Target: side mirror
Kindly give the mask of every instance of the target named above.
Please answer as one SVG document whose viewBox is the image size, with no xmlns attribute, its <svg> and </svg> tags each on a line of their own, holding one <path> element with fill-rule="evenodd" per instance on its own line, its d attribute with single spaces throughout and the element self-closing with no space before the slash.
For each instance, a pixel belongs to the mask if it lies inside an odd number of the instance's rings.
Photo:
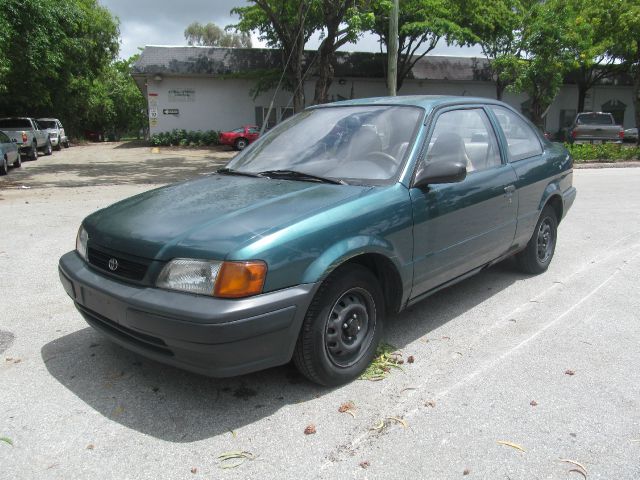
<svg viewBox="0 0 640 480">
<path fill-rule="evenodd" d="M 458 161 L 442 161 L 434 162 L 424 163 L 422 168 L 419 170 L 413 183 L 413 187 L 422 188 L 432 184 L 440 184 L 462 182 L 466 177 L 467 172 L 465 163 Z"/>
<path fill-rule="evenodd" d="M 12 143 L 17 143 L 17 139 L 13 138 L 11 140 Z"/>
</svg>

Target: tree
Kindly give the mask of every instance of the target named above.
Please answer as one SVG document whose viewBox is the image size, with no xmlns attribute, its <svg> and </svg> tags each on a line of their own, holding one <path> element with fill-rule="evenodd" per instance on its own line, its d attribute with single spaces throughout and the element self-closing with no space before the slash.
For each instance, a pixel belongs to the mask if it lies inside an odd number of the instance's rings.
<svg viewBox="0 0 640 480">
<path fill-rule="evenodd" d="M 613 28 L 612 42 L 607 54 L 620 60 L 622 68 L 633 78 L 633 100 L 635 112 L 635 126 L 640 129 L 640 4 L 635 0 L 618 0 L 614 2 L 598 0 L 596 5 L 602 5 L 602 9 L 606 11 L 607 15 L 603 21 L 612 22 Z M 640 136 L 637 143 L 640 147 Z"/>
<path fill-rule="evenodd" d="M 526 2 L 519 0 L 495 0 L 491 2 L 480 0 L 469 6 L 467 11 L 473 12 L 469 19 L 470 27 L 478 39 L 484 55 L 488 59 L 492 75 L 496 85 L 496 99 L 502 100 L 504 90 L 515 81 L 514 74 L 512 67 L 514 58 L 521 57 L 521 29 L 524 24 L 523 20 L 526 10 Z"/>
<path fill-rule="evenodd" d="M 189 45 L 204 46 L 226 47 L 231 48 L 252 48 L 251 38 L 248 33 L 233 33 L 227 32 L 213 23 L 201 24 L 198 22 L 193 22 L 184 30 L 184 35 Z"/>
<path fill-rule="evenodd" d="M 475 43 L 478 39 L 469 27 L 469 13 L 466 0 L 400 0 L 400 9 L 398 21 L 399 38 L 398 43 L 398 72 L 397 91 L 401 89 L 404 80 L 418 61 L 434 49 L 440 40 L 444 39 L 448 44 L 455 43 L 462 45 L 470 43 Z M 379 0 L 373 3 L 373 9 L 375 16 L 375 22 L 372 30 L 380 37 L 381 49 L 383 44 L 388 48 L 389 40 L 389 14 L 391 10 L 391 2 L 387 0 Z"/>
<path fill-rule="evenodd" d="M 531 119 L 533 123 L 542 128 L 544 124 L 544 117 L 549 107 L 555 98 L 564 81 L 564 76 L 573 64 L 566 30 L 568 11 L 563 0 L 548 0 L 544 2 L 533 1 L 523 18 L 520 51 L 524 53 L 525 57 L 518 55 L 510 55 L 499 57 L 501 68 L 512 73 L 515 80 L 510 89 L 528 94 L 531 103 L 530 110 Z"/>
<path fill-rule="evenodd" d="M 369 8 L 370 1 L 364 0 L 322 0 L 321 9 L 321 15 L 323 19 L 324 27 L 322 31 L 322 41 L 318 49 L 318 69 L 318 78 L 315 85 L 314 103 L 326 103 L 328 99 L 328 91 L 334 78 L 336 55 L 338 49 L 348 43 L 355 42 L 362 33 L 373 27 L 374 15 Z"/>
<path fill-rule="evenodd" d="M 318 5 L 318 0 L 303 1 L 283 0 L 249 0 L 254 4 L 244 7 L 236 7 L 230 12 L 239 15 L 240 21 L 234 26 L 238 31 L 248 34 L 253 31 L 258 32 L 261 40 L 265 41 L 269 47 L 281 49 L 282 55 L 282 62 L 284 70 L 293 89 L 293 108 L 296 113 L 304 109 L 305 97 L 303 85 L 305 73 L 304 68 L 304 47 L 311 36 L 318 28 L 320 20 Z"/>
</svg>

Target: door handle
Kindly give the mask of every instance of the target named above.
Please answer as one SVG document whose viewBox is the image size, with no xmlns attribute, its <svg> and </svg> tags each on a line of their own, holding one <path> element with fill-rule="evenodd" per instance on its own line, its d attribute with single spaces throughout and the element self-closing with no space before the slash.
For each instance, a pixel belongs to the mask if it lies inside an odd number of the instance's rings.
<svg viewBox="0 0 640 480">
<path fill-rule="evenodd" d="M 516 187 L 513 185 L 509 185 L 504 188 L 504 191 L 506 196 L 510 196 L 516 191 Z"/>
</svg>

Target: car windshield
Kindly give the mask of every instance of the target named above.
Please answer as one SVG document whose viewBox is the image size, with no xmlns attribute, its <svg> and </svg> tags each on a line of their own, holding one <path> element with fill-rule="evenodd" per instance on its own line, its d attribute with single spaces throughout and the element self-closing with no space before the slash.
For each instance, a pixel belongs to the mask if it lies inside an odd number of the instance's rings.
<svg viewBox="0 0 640 480">
<path fill-rule="evenodd" d="M 26 119 L 18 119 L 6 118 L 4 119 L 0 119 L 0 128 L 7 129 L 24 128 L 31 129 L 31 123 Z"/>
<path fill-rule="evenodd" d="M 391 183 L 398 174 L 406 154 L 409 151 L 423 116 L 423 110 L 417 107 L 376 105 L 368 106 L 327 107 L 307 110 L 280 124 L 240 154 L 227 165 L 229 169 L 247 173 L 257 173 L 277 170 L 292 171 L 352 183 L 377 185 Z"/>
<path fill-rule="evenodd" d="M 613 125 L 613 120 L 611 115 L 607 114 L 599 114 L 591 113 L 589 114 L 583 114 L 579 115 L 577 119 L 577 123 L 583 125 Z"/>
<path fill-rule="evenodd" d="M 38 120 L 38 123 L 41 129 L 53 129 L 57 128 L 56 122 L 51 120 Z"/>
</svg>

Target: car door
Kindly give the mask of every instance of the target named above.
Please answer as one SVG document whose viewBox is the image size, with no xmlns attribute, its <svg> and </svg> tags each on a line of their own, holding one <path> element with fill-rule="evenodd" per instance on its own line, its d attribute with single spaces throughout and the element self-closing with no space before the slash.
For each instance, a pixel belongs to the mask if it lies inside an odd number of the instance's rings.
<svg viewBox="0 0 640 480">
<path fill-rule="evenodd" d="M 16 143 L 11 140 L 4 132 L 0 132 L 0 145 L 7 156 L 7 160 L 10 165 L 16 161 L 17 161 L 18 153 L 18 149 Z"/>
<path fill-rule="evenodd" d="M 251 142 L 255 141 L 259 136 L 259 129 L 256 127 L 246 127 L 245 132 L 247 139 Z"/>
<path fill-rule="evenodd" d="M 467 176 L 462 182 L 434 185 L 410 189 L 414 220 L 414 277 L 412 297 L 416 297 L 491 261 L 506 253 L 513 243 L 516 227 L 518 196 L 515 186 L 517 178 L 515 172 L 501 151 L 496 133 L 487 111 L 481 106 L 449 108 L 440 112 L 432 123 L 431 134 L 425 147 L 426 153 L 420 162 L 461 161 L 467 164 Z"/>
</svg>

